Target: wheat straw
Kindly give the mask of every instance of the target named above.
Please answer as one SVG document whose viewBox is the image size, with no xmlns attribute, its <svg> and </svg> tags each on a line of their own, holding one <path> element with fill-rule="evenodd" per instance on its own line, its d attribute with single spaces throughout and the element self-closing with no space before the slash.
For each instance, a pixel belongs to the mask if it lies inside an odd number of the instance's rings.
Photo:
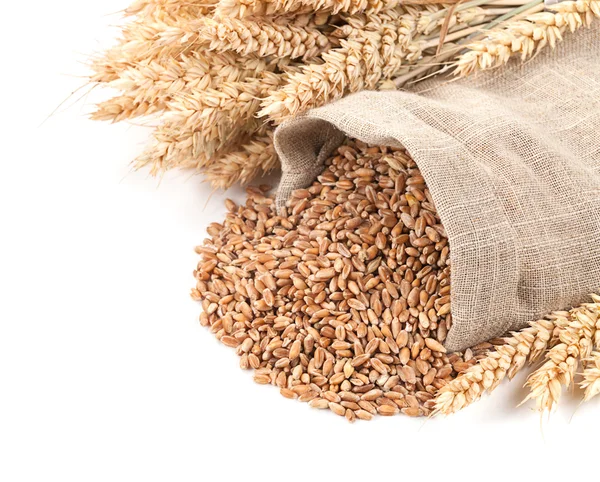
<svg viewBox="0 0 600 482">
<path fill-rule="evenodd" d="M 472 25 L 481 23 L 488 14 L 485 9 L 478 7 L 472 7 L 465 10 L 457 11 L 450 16 L 448 22 L 449 31 L 461 25 Z M 435 13 L 439 12 L 439 8 L 429 6 L 426 11 L 422 12 L 419 16 L 416 29 L 418 33 L 426 36 L 431 34 L 439 29 L 445 21 L 446 17 L 440 17 Z"/>
</svg>

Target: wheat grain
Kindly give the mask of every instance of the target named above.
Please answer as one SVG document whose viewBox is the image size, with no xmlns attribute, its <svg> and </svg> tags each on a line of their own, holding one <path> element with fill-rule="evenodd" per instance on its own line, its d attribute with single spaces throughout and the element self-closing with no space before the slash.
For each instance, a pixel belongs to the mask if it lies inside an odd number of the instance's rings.
<svg viewBox="0 0 600 482">
<path fill-rule="evenodd" d="M 450 275 L 447 238 L 418 167 L 403 150 L 372 147 L 352 141 L 327 161 L 327 167 L 311 187 L 294 192 L 287 207 L 278 216 L 273 199 L 265 195 L 265 189 L 249 188 L 247 205 L 238 207 L 230 201 L 224 223 L 209 226 L 210 239 L 196 249 L 203 256 L 195 273 L 197 283 L 191 295 L 203 305 L 201 320 L 225 345 L 236 348 L 242 368 L 253 368 L 256 382 L 277 385 L 285 397 L 306 401 L 315 408 L 327 408 L 351 421 L 369 419 L 375 414 L 420 416 L 432 412 L 434 393 L 462 370 L 468 369 L 483 353 L 477 348 L 466 355 L 445 353 L 442 345 L 452 320 L 449 310 Z M 268 157 L 260 153 L 272 148 L 269 137 L 250 151 L 256 166 Z"/>
</svg>

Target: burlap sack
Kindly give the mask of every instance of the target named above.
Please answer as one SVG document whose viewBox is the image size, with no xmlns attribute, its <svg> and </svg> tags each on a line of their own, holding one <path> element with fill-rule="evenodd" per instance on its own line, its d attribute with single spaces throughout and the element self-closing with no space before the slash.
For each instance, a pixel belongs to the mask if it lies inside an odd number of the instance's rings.
<svg viewBox="0 0 600 482">
<path fill-rule="evenodd" d="M 322 169 L 322 162 L 347 134 L 370 144 L 405 147 L 416 161 L 430 189 L 449 237 L 452 262 L 452 311 L 454 322 L 445 346 L 456 351 L 523 326 L 549 312 L 581 304 L 591 292 L 600 292 L 600 31 L 597 27 L 568 37 L 553 53 L 549 50 L 524 65 L 517 61 L 502 70 L 460 81 L 436 80 L 421 85 L 421 92 L 362 92 L 283 124 L 276 132 L 275 143 L 282 160 L 283 174 L 277 202 L 285 202 L 292 189 L 308 186 Z"/>
</svg>

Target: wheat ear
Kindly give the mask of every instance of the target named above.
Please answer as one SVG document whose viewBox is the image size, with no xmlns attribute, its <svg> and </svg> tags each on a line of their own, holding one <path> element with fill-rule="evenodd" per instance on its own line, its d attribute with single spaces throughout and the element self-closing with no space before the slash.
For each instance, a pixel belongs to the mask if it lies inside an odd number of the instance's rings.
<svg viewBox="0 0 600 482">
<path fill-rule="evenodd" d="M 555 323 L 547 318 L 532 323 L 529 327 L 513 334 L 505 339 L 506 344 L 499 346 L 476 364 L 440 389 L 436 396 L 435 403 L 435 413 L 441 413 L 447 415 L 458 411 L 479 399 L 483 393 L 493 391 L 505 377 L 513 378 L 524 365 L 527 360 L 540 356 L 545 350 L 551 338 Z"/>
<path fill-rule="evenodd" d="M 170 101 L 162 123 L 155 130 L 153 144 L 134 162 L 137 168 L 150 165 L 153 174 L 177 167 L 204 167 L 210 163 L 216 154 L 222 151 L 236 141 L 248 131 L 255 131 L 260 125 L 254 116 L 260 105 L 260 97 L 264 96 L 266 91 L 276 88 L 282 78 L 282 74 L 265 73 L 261 78 L 248 79 L 243 82 L 224 83 L 219 86 L 219 90 L 211 89 L 193 94 L 188 94 L 175 97 Z"/>
<path fill-rule="evenodd" d="M 564 2 L 546 7 L 552 11 L 538 13 L 527 16 L 524 20 L 510 21 L 497 28 L 490 31 L 484 40 L 474 42 L 467 46 L 467 51 L 459 57 L 455 63 L 455 75 L 467 75 L 477 70 L 485 70 L 497 67 L 506 63 L 514 56 L 520 56 L 523 61 L 548 46 L 554 48 L 558 41 L 562 41 L 564 31 L 573 32 L 584 26 L 588 26 L 594 18 L 600 18 L 600 0 L 581 0 L 573 2 Z"/>
<path fill-rule="evenodd" d="M 578 366 L 581 361 L 589 357 L 592 351 L 594 338 L 600 310 L 600 305 L 595 298 L 594 303 L 586 304 L 574 309 L 569 312 L 566 325 L 558 328 L 558 344 L 552 348 L 546 355 L 546 362 L 529 377 L 526 386 L 530 388 L 531 392 L 524 401 L 535 399 L 537 411 L 551 411 L 557 404 L 561 396 L 563 386 L 567 388 L 572 384 Z"/>
<path fill-rule="evenodd" d="M 241 18 L 249 16 L 258 17 L 275 16 L 283 14 L 317 12 L 337 13 L 342 12 L 352 14 L 363 12 L 376 13 L 388 9 L 392 9 L 403 3 L 398 0 L 220 0 L 216 10 L 216 16 L 220 18 L 230 17 Z"/>
<path fill-rule="evenodd" d="M 226 189 L 237 183 L 244 185 L 249 183 L 253 179 L 259 175 L 268 173 L 279 165 L 278 157 L 273 144 L 271 131 L 266 134 L 261 136 L 254 136 L 249 142 L 242 144 L 240 148 L 231 151 L 211 161 L 205 172 L 206 178 L 214 188 L 222 189 Z"/>
<path fill-rule="evenodd" d="M 584 401 L 587 402 L 599 394 L 600 394 L 600 352 L 593 352 L 589 360 L 586 359 L 587 365 L 582 374 L 583 378 L 579 385 L 583 389 L 585 390 L 584 395 Z"/>
<path fill-rule="evenodd" d="M 136 0 L 128 7 L 124 11 L 125 16 L 136 16 L 141 19 L 154 19 L 161 17 L 169 16 L 173 18 L 177 18 L 181 16 L 183 12 L 187 12 L 192 8 L 197 15 L 204 14 L 208 14 L 213 9 L 217 2 L 216 0 L 187 0 L 183 2 L 180 0 Z"/>
<path fill-rule="evenodd" d="M 330 49 L 332 45 L 327 35 L 323 34 L 315 24 L 311 24 L 304 26 L 297 26 L 292 24 L 280 25 L 271 21 L 261 19 L 254 21 L 223 18 L 217 21 L 206 17 L 202 22 L 203 26 L 199 31 L 201 39 L 207 42 L 211 49 L 219 51 L 234 51 L 244 57 L 253 54 L 263 57 L 273 55 L 280 57 L 297 58 L 301 57 L 305 60 L 310 60 Z"/>
<path fill-rule="evenodd" d="M 173 29 L 177 30 L 188 23 L 210 12 L 213 7 L 209 2 L 199 3 L 163 2 L 145 1 L 138 2 L 125 11 L 126 15 L 136 16 L 134 20 L 126 24 L 122 29 L 121 36 L 116 45 L 110 48 L 101 55 L 91 58 L 90 67 L 93 72 L 90 79 L 93 82 L 109 82 L 118 79 L 120 72 L 129 67 L 135 67 L 138 62 L 147 62 L 164 58 L 173 58 L 178 59 L 180 55 L 191 50 L 189 44 L 183 49 L 181 45 L 165 46 L 158 42 Z"/>
<path fill-rule="evenodd" d="M 165 115 L 166 121 L 172 126 L 177 125 L 176 130 L 185 131 L 200 133 L 203 147 L 210 155 L 219 148 L 211 148 L 211 143 L 216 142 L 222 145 L 235 133 L 237 127 L 253 120 L 260 106 L 261 98 L 265 97 L 267 93 L 278 88 L 284 76 L 280 74 L 269 72 L 263 72 L 259 77 L 250 78 L 240 82 L 224 82 L 216 89 L 208 89 L 204 91 L 175 96 L 169 103 L 169 109 Z"/>
<path fill-rule="evenodd" d="M 138 62 L 135 66 L 125 68 L 118 74 L 118 78 L 110 82 L 109 86 L 121 91 L 122 95 L 100 103 L 91 118 L 97 120 L 109 120 L 114 122 L 152 114 L 167 109 L 169 103 L 181 95 L 190 95 L 226 87 L 229 83 L 236 82 L 255 77 L 271 68 L 264 60 L 249 58 L 242 64 L 234 53 L 207 52 L 206 54 L 195 53 L 190 56 L 183 56 L 179 59 L 167 58 L 163 60 Z"/>
<path fill-rule="evenodd" d="M 322 54 L 323 63 L 303 66 L 301 72 L 290 75 L 287 83 L 267 97 L 264 101 L 259 115 L 267 117 L 277 123 L 311 108 L 317 107 L 342 97 L 346 94 L 374 88 L 381 79 L 392 77 L 403 62 L 417 59 L 421 53 L 418 43 L 412 42 L 416 24 L 416 14 L 402 14 L 396 11 L 387 11 L 371 17 L 363 29 L 355 29 L 347 39 L 341 41 L 341 47 Z"/>
</svg>

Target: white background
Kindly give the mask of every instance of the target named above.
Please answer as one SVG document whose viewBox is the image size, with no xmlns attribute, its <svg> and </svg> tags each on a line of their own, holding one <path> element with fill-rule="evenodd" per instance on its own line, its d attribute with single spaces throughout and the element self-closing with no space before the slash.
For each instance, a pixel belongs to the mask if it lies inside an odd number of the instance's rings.
<svg viewBox="0 0 600 482">
<path fill-rule="evenodd" d="M 399 416 L 351 425 L 341 418 L 280 397 L 275 388 L 254 385 L 249 374 L 241 371 L 233 351 L 219 344 L 197 321 L 200 308 L 188 295 L 197 258 L 192 248 L 202 241 L 207 223 L 222 218 L 224 194 L 214 193 L 199 178 L 175 172 L 159 183 L 144 172 L 132 172 L 128 164 L 141 150 L 148 134 L 142 127 L 93 123 L 86 118 L 96 93 L 72 105 L 86 90 L 79 92 L 41 126 L 45 118 L 73 91 L 84 84 L 86 56 L 111 40 L 126 0 L 3 2 L 1 36 L 1 103 L 0 240 L 0 481 L 112 481 L 313 480 L 398 480 L 404 477 L 453 480 L 543 477 L 549 480 L 579 475 L 597 480 L 599 401 L 578 407 L 578 393 L 566 395 L 560 410 L 542 424 L 530 407 L 514 408 L 525 394 L 522 377 L 455 417 L 426 421 Z"/>
</svg>

